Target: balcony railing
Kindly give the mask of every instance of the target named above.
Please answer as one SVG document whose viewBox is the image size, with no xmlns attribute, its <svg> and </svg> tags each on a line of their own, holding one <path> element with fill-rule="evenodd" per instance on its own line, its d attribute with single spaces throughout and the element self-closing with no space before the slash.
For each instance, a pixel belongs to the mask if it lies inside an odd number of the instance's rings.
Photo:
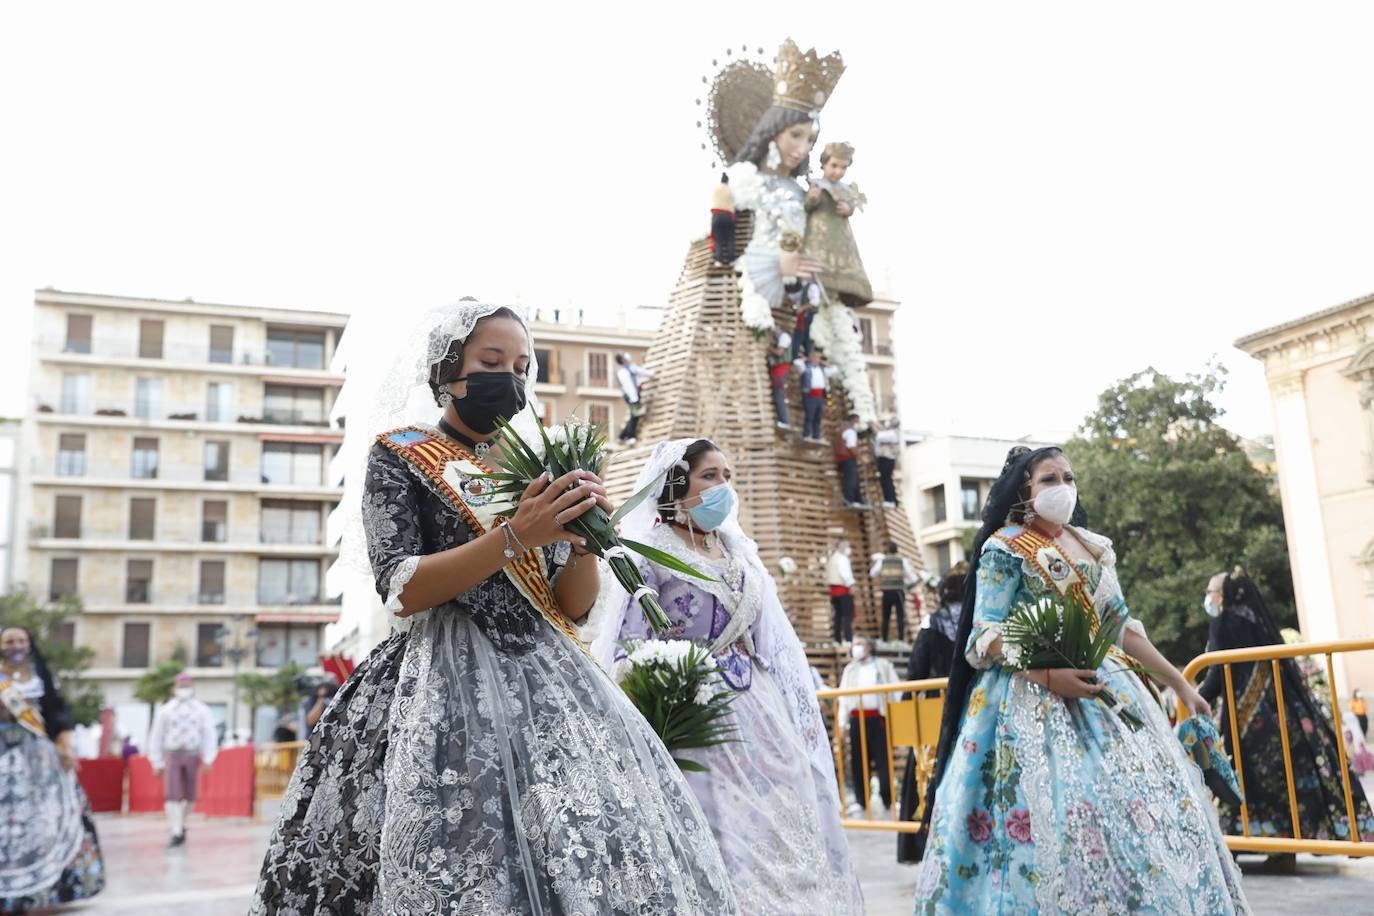
<svg viewBox="0 0 1374 916">
<path fill-rule="evenodd" d="M 176 403 L 150 399 L 136 399 L 132 402 L 102 402 L 93 404 L 90 400 L 62 399 L 55 404 L 41 400 L 37 401 L 35 408 L 38 413 L 124 418 L 128 417 L 151 421 L 208 422 L 212 423 L 288 425 L 329 428 L 331 423 L 323 410 L 267 409 L 246 411 L 242 408 L 225 410 L 216 404 L 180 402 Z"/>
<path fill-rule="evenodd" d="M 323 372 L 328 366 L 328 359 L 313 360 L 296 357 L 286 359 L 266 349 L 254 349 L 235 347 L 231 350 L 211 347 L 208 343 L 199 344 L 163 342 L 160 356 L 144 356 L 137 339 L 98 337 L 86 340 L 68 340 L 62 337 L 46 337 L 39 340 L 42 352 L 89 356 L 98 359 L 137 359 L 153 364 L 160 362 L 187 364 L 257 366 L 279 369 L 303 369 Z"/>
<path fill-rule="evenodd" d="M 213 477 L 207 474 L 204 465 L 155 462 L 155 476 L 135 476 L 131 460 L 99 462 L 88 460 L 84 464 L 85 474 L 63 474 L 60 463 L 41 462 L 35 457 L 31 463 L 31 472 L 37 476 L 60 476 L 77 486 L 83 480 L 102 480 L 154 479 L 160 482 L 189 483 L 227 483 L 240 486 L 320 487 L 329 485 L 324 482 L 323 471 L 320 478 L 314 480 L 276 481 L 263 474 L 260 469 L 231 467 L 225 475 Z"/>
</svg>

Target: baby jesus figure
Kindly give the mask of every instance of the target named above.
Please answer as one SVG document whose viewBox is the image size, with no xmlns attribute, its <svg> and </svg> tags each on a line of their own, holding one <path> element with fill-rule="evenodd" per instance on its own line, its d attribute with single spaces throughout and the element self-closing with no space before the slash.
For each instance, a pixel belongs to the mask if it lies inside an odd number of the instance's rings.
<svg viewBox="0 0 1374 916">
<path fill-rule="evenodd" d="M 813 259 L 824 266 L 818 277 L 832 300 L 837 299 L 852 307 L 860 307 L 873 300 L 872 289 L 862 264 L 849 221 L 850 217 L 867 203 L 856 184 L 844 181 L 854 158 L 854 149 L 849 143 L 831 143 L 826 146 L 821 156 L 822 176 L 810 178 L 810 187 L 805 199 L 807 215 L 803 257 Z"/>
</svg>

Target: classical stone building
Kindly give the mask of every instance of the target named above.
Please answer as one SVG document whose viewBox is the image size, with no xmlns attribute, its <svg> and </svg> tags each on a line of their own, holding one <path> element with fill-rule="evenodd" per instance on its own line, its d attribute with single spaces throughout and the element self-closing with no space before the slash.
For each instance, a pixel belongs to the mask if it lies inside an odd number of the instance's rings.
<svg viewBox="0 0 1374 916">
<path fill-rule="evenodd" d="M 1299 615 L 1304 636 L 1311 642 L 1374 636 L 1374 295 L 1369 295 L 1240 338 L 1235 345 L 1264 364 L 1273 406 L 1278 473 Z M 1335 657 L 1338 685 L 1343 694 L 1355 686 L 1374 690 L 1374 652 Z"/>
<path fill-rule="evenodd" d="M 42 290 L 35 295 L 32 371 L 17 495 L 22 529 L 14 575 L 41 601 L 70 594 L 81 599 L 85 609 L 65 637 L 96 650 L 92 676 L 137 741 L 149 710 L 132 696 L 134 679 L 161 661 L 180 655 L 197 679 L 199 693 L 223 721 L 230 713 L 234 670 L 272 670 L 289 661 L 317 666 L 323 627 L 337 617 L 338 607 L 324 596 L 321 577 L 335 552 L 324 537 L 324 520 L 342 494 L 327 472 L 343 433 L 330 425 L 330 410 L 343 379 L 329 365 L 348 316 L 335 313 L 203 304 Z M 239 703 L 235 728 L 249 728 L 249 710 Z"/>
</svg>

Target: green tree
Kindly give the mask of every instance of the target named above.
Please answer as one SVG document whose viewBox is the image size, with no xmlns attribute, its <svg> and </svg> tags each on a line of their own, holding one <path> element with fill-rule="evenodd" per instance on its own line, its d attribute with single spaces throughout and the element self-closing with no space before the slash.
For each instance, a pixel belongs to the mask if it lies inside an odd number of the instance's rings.
<svg viewBox="0 0 1374 916">
<path fill-rule="evenodd" d="M 1084 420 L 1079 436 L 1064 446 L 1080 480 L 1083 504 L 1092 528 L 1112 538 L 1119 560 L 1119 576 L 1128 605 L 1166 657 L 1180 666 L 1205 649 L 1208 621 L 1201 607 L 1205 583 L 1213 575 L 1241 563 L 1255 580 L 1280 627 L 1295 625 L 1294 598 L 1280 501 L 1265 475 L 1254 467 L 1237 437 L 1217 424 L 1221 412 L 1211 399 L 1224 385 L 1224 369 L 1211 366 L 1205 373 L 1176 380 L 1150 368 L 1124 379 L 1100 395 L 1098 409 Z"/>
<path fill-rule="evenodd" d="M 58 627 L 81 613 L 81 603 L 75 599 L 65 599 L 45 604 L 38 603 L 25 591 L 17 590 L 0 596 L 0 627 L 23 627 L 33 633 L 48 665 L 78 723 L 88 725 L 97 723 L 104 705 L 103 693 L 97 684 L 82 679 L 82 674 L 90 665 L 95 653 L 91 648 L 69 645 L 56 637 Z"/>
<path fill-rule="evenodd" d="M 167 702 L 172 696 L 176 678 L 185 668 L 184 661 L 175 657 L 157 664 L 135 680 L 133 693 L 136 698 L 149 704 L 151 717 L 157 704 Z"/>
<path fill-rule="evenodd" d="M 275 708 L 282 716 L 289 715 L 300 696 L 295 681 L 305 670 L 295 662 L 289 662 L 269 674 L 262 674 L 255 672 L 246 672 L 239 674 L 236 683 L 242 699 L 250 708 L 250 723 L 255 723 L 257 709 L 264 706 Z"/>
</svg>

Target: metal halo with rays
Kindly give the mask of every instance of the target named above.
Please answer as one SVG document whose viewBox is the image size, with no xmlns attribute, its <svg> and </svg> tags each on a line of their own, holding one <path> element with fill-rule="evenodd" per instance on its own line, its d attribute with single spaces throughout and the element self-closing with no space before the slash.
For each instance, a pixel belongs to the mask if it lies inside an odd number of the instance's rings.
<svg viewBox="0 0 1374 916">
<path fill-rule="evenodd" d="M 764 49 L 757 49 L 757 56 L 751 56 L 749 47 L 744 46 L 738 57 L 733 48 L 726 51 L 727 62 L 717 70 L 714 78 L 702 77 L 707 87 L 705 100 L 698 99 L 697 104 L 705 108 L 704 121 L 698 121 L 697 126 L 706 128 L 709 144 L 702 142 L 702 150 L 713 149 L 716 157 L 712 167 L 729 165 L 771 105 L 773 90 L 773 62 L 763 62 Z M 718 61 L 712 60 L 713 67 L 719 66 Z"/>
</svg>

